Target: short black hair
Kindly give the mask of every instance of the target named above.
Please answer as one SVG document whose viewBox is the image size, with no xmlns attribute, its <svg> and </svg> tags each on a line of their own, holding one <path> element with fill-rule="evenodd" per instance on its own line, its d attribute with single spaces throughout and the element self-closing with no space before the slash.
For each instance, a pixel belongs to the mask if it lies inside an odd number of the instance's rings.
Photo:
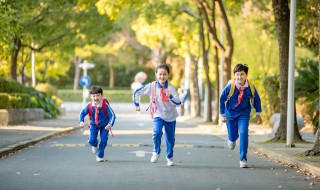
<svg viewBox="0 0 320 190">
<path fill-rule="evenodd" d="M 233 73 L 234 71 L 234 75 L 236 72 L 244 71 L 247 75 L 248 73 L 249 68 L 247 64 L 244 64 L 241 63 L 237 64 L 234 68 Z"/>
<path fill-rule="evenodd" d="M 97 86 L 93 86 L 90 91 L 90 94 L 99 94 L 99 93 L 103 94 L 103 89 L 101 87 Z"/>
<path fill-rule="evenodd" d="M 167 70 L 168 74 L 170 74 L 170 69 L 168 65 L 166 64 L 159 64 L 158 66 L 157 64 L 156 71 L 157 74 L 158 69 L 163 69 Z"/>
</svg>

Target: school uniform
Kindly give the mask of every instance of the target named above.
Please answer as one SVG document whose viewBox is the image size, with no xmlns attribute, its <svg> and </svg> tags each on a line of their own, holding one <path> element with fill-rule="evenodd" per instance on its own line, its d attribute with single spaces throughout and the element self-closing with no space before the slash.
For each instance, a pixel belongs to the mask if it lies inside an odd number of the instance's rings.
<svg viewBox="0 0 320 190">
<path fill-rule="evenodd" d="M 98 141 L 97 137 L 99 132 L 100 132 L 100 143 L 98 149 L 97 155 L 100 159 L 104 157 L 104 151 L 107 145 L 109 131 L 104 128 L 108 125 L 113 126 L 115 121 L 116 117 L 113 111 L 108 103 L 104 102 L 106 105 L 106 109 L 108 113 L 108 116 L 106 115 L 104 109 L 103 111 L 102 105 L 103 101 L 101 101 L 99 105 L 95 105 L 94 102 L 90 103 L 81 111 L 80 116 L 80 122 L 84 122 L 84 117 L 88 114 L 89 110 L 89 104 L 92 104 L 92 110 L 90 124 L 90 134 L 88 140 L 88 142 L 91 146 L 96 147 L 98 146 Z"/>
<path fill-rule="evenodd" d="M 250 102 L 250 98 L 252 97 L 250 88 L 247 81 L 243 86 L 236 82 L 234 92 L 230 98 L 226 103 L 231 87 L 231 82 L 224 88 L 222 93 L 220 97 L 220 101 L 219 105 L 220 109 L 220 113 L 222 116 L 226 116 L 227 120 L 226 123 L 228 130 L 228 139 L 234 143 L 238 139 L 240 134 L 240 162 L 244 159 L 247 160 L 248 140 L 248 130 L 251 110 L 252 108 Z M 260 115 L 261 110 L 261 101 L 258 93 L 254 86 L 254 93 L 253 106 L 255 110 L 257 115 Z"/>
<path fill-rule="evenodd" d="M 163 86 L 156 80 L 155 89 L 155 96 L 156 96 L 155 100 L 157 107 L 156 111 L 155 111 L 153 120 L 154 124 L 153 131 L 153 141 L 154 145 L 153 148 L 153 152 L 160 154 L 161 150 L 161 145 L 162 129 L 164 125 L 166 136 L 166 141 L 167 149 L 166 154 L 168 159 L 173 157 L 173 150 L 175 142 L 175 137 L 176 117 L 178 117 L 178 113 L 176 109 L 177 106 L 180 106 L 181 102 L 176 91 L 174 87 L 166 81 L 166 82 Z M 139 105 L 140 95 L 148 95 L 152 99 L 152 83 L 143 86 L 134 91 L 133 96 L 133 101 L 136 107 L 141 106 Z M 169 90 L 171 94 L 170 97 L 166 97 L 165 95 Z"/>
</svg>

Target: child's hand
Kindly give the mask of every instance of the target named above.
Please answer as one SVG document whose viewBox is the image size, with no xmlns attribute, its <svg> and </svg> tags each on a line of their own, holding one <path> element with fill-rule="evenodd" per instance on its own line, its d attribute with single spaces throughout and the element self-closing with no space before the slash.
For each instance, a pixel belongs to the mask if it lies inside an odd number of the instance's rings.
<svg viewBox="0 0 320 190">
<path fill-rule="evenodd" d="M 256 122 L 257 124 L 261 124 L 262 123 L 262 119 L 261 119 L 260 115 L 256 115 Z"/>
<path fill-rule="evenodd" d="M 110 130 L 111 128 L 110 124 L 109 126 L 108 124 L 105 128 L 105 130 Z"/>
<path fill-rule="evenodd" d="M 137 106 L 136 108 L 136 112 L 137 110 L 139 113 L 140 109 L 140 106 Z"/>
<path fill-rule="evenodd" d="M 81 121 L 79 124 L 79 127 L 82 128 L 84 127 L 84 122 Z"/>
<path fill-rule="evenodd" d="M 227 120 L 226 116 L 221 116 L 221 119 L 224 124 Z"/>
</svg>

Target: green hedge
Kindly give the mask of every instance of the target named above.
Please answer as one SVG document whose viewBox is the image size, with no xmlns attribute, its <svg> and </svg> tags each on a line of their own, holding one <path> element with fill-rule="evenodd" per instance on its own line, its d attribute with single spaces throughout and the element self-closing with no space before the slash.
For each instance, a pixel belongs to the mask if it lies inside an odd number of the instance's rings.
<svg viewBox="0 0 320 190">
<path fill-rule="evenodd" d="M 1 93 L 0 96 L 1 103 L 0 105 L 0 109 L 9 109 L 26 108 L 30 108 L 31 106 L 31 99 L 30 95 L 29 95 L 25 93 L 10 93 L 12 94 L 5 93 Z"/>
<path fill-rule="evenodd" d="M 42 108 L 45 113 L 45 118 L 56 118 L 60 112 L 56 103 L 55 100 L 45 93 L 36 90 L 32 88 L 26 88 L 22 85 L 16 81 L 10 80 L 0 77 L 0 109 L 5 109 L 28 108 Z M 42 85 L 43 90 L 49 90 L 53 91 L 55 89 L 49 85 Z"/>
<path fill-rule="evenodd" d="M 108 99 L 111 102 L 109 103 L 116 102 L 132 102 L 132 97 L 133 93 L 132 90 L 128 89 L 128 90 L 121 89 L 117 90 L 111 89 L 104 89 L 104 97 Z M 63 101 L 68 102 L 82 102 L 83 97 L 82 96 L 82 90 L 75 90 L 77 91 L 62 89 L 60 90 L 58 90 L 58 95 Z M 149 97 L 147 96 L 142 96 L 141 101 L 142 102 L 147 102 L 149 101 Z M 87 98 L 87 102 L 91 101 L 91 99 L 89 98 Z"/>
<path fill-rule="evenodd" d="M 26 91 L 23 85 L 22 85 L 18 82 L 13 80 L 9 80 L 2 77 L 0 77 L 0 92 L 11 93 L 26 93 Z"/>
<path fill-rule="evenodd" d="M 0 93 L 0 100 L 1 104 L 0 105 L 0 109 L 9 109 L 10 107 L 9 99 L 9 95 L 5 93 Z"/>
</svg>

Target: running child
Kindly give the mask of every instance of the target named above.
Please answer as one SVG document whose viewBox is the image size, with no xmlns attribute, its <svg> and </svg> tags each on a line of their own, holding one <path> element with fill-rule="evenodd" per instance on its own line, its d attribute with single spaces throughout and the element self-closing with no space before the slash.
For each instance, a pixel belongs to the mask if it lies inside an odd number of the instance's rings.
<svg viewBox="0 0 320 190">
<path fill-rule="evenodd" d="M 104 162 L 104 152 L 107 145 L 109 131 L 110 131 L 114 124 L 116 117 L 107 100 L 103 98 L 103 92 L 102 88 L 98 87 L 93 87 L 90 91 L 90 96 L 92 101 L 81 111 L 80 116 L 80 127 L 83 128 L 84 126 L 84 120 L 85 116 L 89 114 L 90 124 L 90 133 L 89 137 L 88 142 L 92 147 L 92 153 L 96 154 L 96 162 Z M 100 144 L 98 141 L 97 136 L 100 131 Z M 99 148 L 98 146 L 99 143 Z"/>
<path fill-rule="evenodd" d="M 234 81 L 229 82 L 227 86 L 224 89 L 220 97 L 220 113 L 222 122 L 226 122 L 227 127 L 228 131 L 228 146 L 232 151 L 236 145 L 236 141 L 239 137 L 240 133 L 240 167 L 244 168 L 248 167 L 247 161 L 248 139 L 248 131 L 250 116 L 251 109 L 254 108 L 256 112 L 256 121 L 259 125 L 262 121 L 260 116 L 261 110 L 261 101 L 258 93 L 256 89 L 247 78 L 249 67 L 245 64 L 237 64 L 234 68 Z"/>
<path fill-rule="evenodd" d="M 161 149 L 161 140 L 163 132 L 162 131 L 164 126 L 166 137 L 166 144 L 167 148 L 166 152 L 167 166 L 174 166 L 173 157 L 173 150 L 175 142 L 176 117 L 178 117 L 178 113 L 175 106 L 180 106 L 181 102 L 179 98 L 175 88 L 168 82 L 168 78 L 170 73 L 169 66 L 166 64 L 159 64 L 156 68 L 155 74 L 157 81 L 155 81 L 135 90 L 133 94 L 133 99 L 136 109 L 136 111 L 140 111 L 140 107 L 139 103 L 141 95 L 147 95 L 151 98 L 149 99 L 154 102 L 153 106 L 148 108 L 152 110 L 153 122 L 153 153 L 151 159 L 151 163 L 156 163 L 160 157 Z"/>
</svg>

